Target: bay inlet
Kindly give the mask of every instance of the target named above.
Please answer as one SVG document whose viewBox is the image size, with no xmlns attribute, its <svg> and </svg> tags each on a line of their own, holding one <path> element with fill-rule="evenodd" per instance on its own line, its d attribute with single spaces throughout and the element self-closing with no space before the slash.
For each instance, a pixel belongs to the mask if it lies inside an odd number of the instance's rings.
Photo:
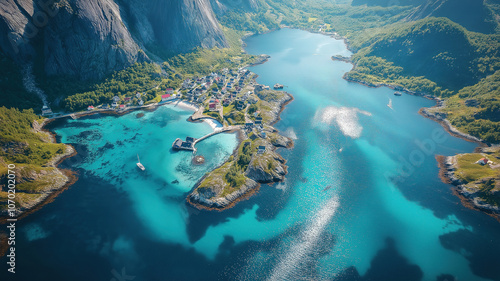
<svg viewBox="0 0 500 281">
<path fill-rule="evenodd" d="M 343 41 L 299 30 L 285 29 L 245 39 L 247 53 L 271 55 L 267 62 L 249 69 L 259 75 L 257 82 L 267 85 L 282 84 L 295 100 L 287 105 L 275 127 L 296 142 L 293 149 L 277 151 L 287 160 L 289 168 L 285 182 L 262 187 L 257 195 L 223 212 L 200 211 L 185 204 L 185 198 L 193 186 L 204 174 L 225 161 L 238 143 L 235 133 L 216 135 L 198 144 L 198 154 L 205 156 L 206 164 L 198 166 L 191 164 L 191 152 L 174 152 L 169 148 L 175 138 L 203 136 L 213 129 L 207 124 L 186 122 L 191 110 L 164 106 L 137 119 L 133 113 L 122 116 L 93 116 L 80 119 L 55 122 L 52 129 L 64 143 L 74 144 L 79 156 L 65 160 L 61 167 L 79 171 L 79 180 L 52 203 L 18 223 L 17 251 L 18 259 L 18 280 L 53 280 L 55 275 L 62 280 L 112 280 L 114 271 L 124 272 L 138 280 L 444 280 L 500 280 L 498 261 L 500 226 L 493 218 L 463 207 L 447 185 L 441 182 L 434 154 L 447 155 L 472 151 L 476 145 L 448 135 L 440 125 L 418 114 L 419 108 L 433 106 L 432 101 L 409 95 L 394 97 L 393 90 L 386 88 L 370 88 L 343 80 L 341 76 L 352 68 L 352 64 L 330 60 L 333 55 L 351 56 Z M 433 143 L 433 152 L 415 159 L 415 152 L 436 135 L 441 135 L 440 141 Z M 142 175 L 135 165 L 137 152 L 147 169 Z M 74 267 L 90 269 L 75 274 Z M 411 171 L 404 167 L 410 162 Z M 387 106 L 390 97 L 392 109 Z"/>
</svg>

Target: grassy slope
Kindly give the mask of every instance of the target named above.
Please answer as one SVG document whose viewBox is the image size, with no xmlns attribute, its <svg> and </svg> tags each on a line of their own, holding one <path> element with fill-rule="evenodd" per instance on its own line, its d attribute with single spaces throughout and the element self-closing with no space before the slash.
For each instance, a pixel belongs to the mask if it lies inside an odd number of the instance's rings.
<svg viewBox="0 0 500 281">
<path fill-rule="evenodd" d="M 427 90 L 432 87 L 436 88 L 431 94 L 444 96 L 450 95 L 464 87 L 473 85 L 483 78 L 500 68 L 500 35 L 487 35 L 469 32 L 464 28 L 446 18 L 428 18 L 414 22 L 395 24 L 380 30 L 374 30 L 371 37 L 357 36 L 351 46 L 358 51 L 353 57 L 353 61 L 361 67 L 349 74 L 354 77 L 371 79 L 369 82 L 387 82 L 398 83 L 417 91 Z M 418 83 L 410 84 L 413 77 L 422 77 L 421 88 L 418 87 Z M 384 72 L 370 66 L 371 65 L 385 67 Z M 423 82 L 424 78 L 428 82 Z"/>
<path fill-rule="evenodd" d="M 474 153 L 459 155 L 457 157 L 457 168 L 455 175 L 466 183 L 466 187 L 474 190 L 478 190 L 479 197 L 486 202 L 495 206 L 500 206 L 500 151 L 497 147 L 496 149 L 489 149 L 488 153 Z M 483 157 L 487 157 L 491 161 L 495 163 L 491 165 L 484 165 L 484 166 L 474 163 Z"/>
<path fill-rule="evenodd" d="M 442 110 L 453 125 L 462 131 L 478 137 L 486 141 L 497 144 L 500 140 L 500 70 L 485 78 L 475 85 L 461 89 L 458 94 L 451 97 L 447 100 L 446 108 Z"/>
<path fill-rule="evenodd" d="M 59 144 L 49 143 L 45 136 L 32 130 L 32 126 L 33 120 L 41 121 L 38 116 L 34 114 L 32 110 L 28 110 L 20 111 L 16 109 L 8 109 L 0 106 L 0 179 L 5 179 L 8 171 L 7 164 L 15 164 L 16 184 L 16 204 L 22 203 L 39 196 L 43 189 L 54 182 L 53 174 L 54 168 L 45 166 L 47 162 L 58 154 L 62 154 L 65 150 L 65 144 Z M 0 209 L 5 208 L 7 201 L 7 186 L 1 186 L 0 195 Z M 3 185 L 7 183 L 7 180 L 2 180 Z"/>
</svg>

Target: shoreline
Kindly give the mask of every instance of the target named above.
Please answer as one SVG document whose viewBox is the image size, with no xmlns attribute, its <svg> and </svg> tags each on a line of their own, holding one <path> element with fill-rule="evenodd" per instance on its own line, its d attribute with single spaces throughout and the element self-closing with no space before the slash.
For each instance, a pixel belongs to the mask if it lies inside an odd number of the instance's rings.
<svg viewBox="0 0 500 281">
<path fill-rule="evenodd" d="M 364 86 L 372 88 L 386 87 L 396 91 L 404 92 L 409 95 L 421 97 L 435 102 L 435 105 L 431 107 L 426 107 L 419 109 L 418 113 L 422 116 L 438 123 L 447 133 L 453 137 L 477 144 L 478 145 L 473 152 L 479 151 L 483 147 L 489 146 L 482 140 L 469 134 L 462 132 L 452 125 L 444 114 L 440 114 L 439 109 L 444 108 L 446 101 L 440 98 L 429 94 L 412 91 L 397 85 L 381 83 L 375 84 L 360 80 L 356 80 L 349 78 L 347 74 L 355 68 L 356 64 L 352 61 L 350 57 L 339 57 L 331 56 L 332 61 L 340 61 L 351 64 L 354 67 L 343 75 L 343 79 L 349 82 L 357 83 Z M 500 213 L 492 211 L 486 207 L 488 205 L 478 205 L 471 193 L 467 198 L 464 186 L 458 179 L 453 177 L 453 171 L 455 168 L 451 163 L 454 156 L 447 157 L 445 156 L 435 155 L 439 170 L 438 176 L 443 183 L 451 185 L 452 194 L 458 197 L 464 207 L 484 213 L 494 218 L 500 223 Z M 343 40 L 346 48 L 354 54 L 356 52 L 350 48 L 348 42 L 348 38 L 338 38 Z"/>
<path fill-rule="evenodd" d="M 492 210 L 492 206 L 485 204 L 481 205 L 476 203 L 474 195 L 472 193 L 468 193 L 465 189 L 466 187 L 464 183 L 459 179 L 455 177 L 454 172 L 456 169 L 456 160 L 455 156 L 448 156 L 436 155 L 435 157 L 438 164 L 439 170 L 439 177 L 443 183 L 451 185 L 452 193 L 460 199 L 462 205 L 466 208 L 484 213 L 500 222 L 500 212 Z"/>
<path fill-rule="evenodd" d="M 22 209 L 16 218 L 20 220 L 37 211 L 54 201 L 57 197 L 75 183 L 78 179 L 78 174 L 76 171 L 69 169 L 62 169 L 58 167 L 63 161 L 77 155 L 77 152 L 72 145 L 61 143 L 66 146 L 66 150 L 63 154 L 56 156 L 48 161 L 44 166 L 54 168 L 67 178 L 66 182 L 62 185 L 46 191 L 44 192 L 44 196 L 42 196 L 32 204 Z M 123 111 L 105 110 L 86 112 L 75 113 L 77 118 L 89 116 L 96 114 L 101 114 L 105 116 L 122 116 L 138 110 L 142 110 L 153 111 L 164 105 L 173 105 L 172 101 L 171 103 L 155 104 L 135 108 L 131 108 Z M 53 118 L 47 118 L 39 125 L 37 121 L 33 122 L 33 130 L 45 134 L 51 143 L 57 143 L 57 135 L 45 127 L 49 124 L 58 119 L 65 118 L 71 118 L 70 114 Z M 177 101 L 179 106 L 189 110 L 196 108 L 195 105 L 182 101 Z M 0 217 L 0 225 L 7 223 L 8 216 L 6 214 Z"/>
<path fill-rule="evenodd" d="M 204 198 L 197 191 L 200 186 L 203 182 L 211 173 L 227 164 L 231 157 L 234 159 L 238 157 L 238 152 L 242 142 L 245 141 L 243 129 L 238 129 L 238 143 L 230 157 L 225 161 L 211 171 L 206 173 L 192 188 L 185 200 L 186 203 L 200 210 L 213 211 L 217 211 L 221 212 L 233 208 L 238 203 L 242 201 L 247 200 L 258 192 L 263 184 L 272 184 L 277 181 L 265 182 L 259 181 L 246 175 L 246 181 L 241 188 L 221 197 L 217 197 L 216 201 L 209 202 Z M 274 116 L 273 120 L 267 125 L 271 127 L 278 133 L 278 131 L 271 126 L 275 125 L 280 119 L 281 114 L 288 104 L 294 100 L 294 96 L 287 92 L 283 92 L 284 96 L 271 111 Z M 272 147 L 272 152 L 275 153 L 283 160 L 284 172 L 283 178 L 285 178 L 288 173 L 287 161 L 280 156 L 276 151 L 278 147 L 270 143 Z M 293 140 L 283 136 L 281 136 L 290 140 L 291 144 L 286 146 L 287 149 L 293 148 L 294 144 Z M 224 202 L 229 202 L 226 204 L 221 204 L 221 200 Z"/>
<path fill-rule="evenodd" d="M 58 167 L 63 161 L 76 155 L 77 153 L 73 146 L 68 144 L 64 144 L 66 148 L 65 152 L 52 158 L 45 164 L 42 166 L 55 168 L 57 172 L 66 177 L 65 182 L 59 186 L 52 186 L 52 188 L 43 192 L 41 196 L 25 207 L 16 209 L 18 212 L 16 219 L 20 220 L 42 208 L 44 206 L 50 203 L 61 193 L 75 183 L 78 178 L 77 173 L 71 170 L 65 169 L 61 169 Z M 43 128 L 48 124 L 54 120 L 46 119 L 39 125 L 37 121 L 33 122 L 33 130 L 36 132 L 45 134 L 48 138 L 50 143 L 57 143 L 55 134 Z M 0 217 L 0 224 L 7 224 L 8 215 L 6 213 L 5 216 Z"/>
</svg>

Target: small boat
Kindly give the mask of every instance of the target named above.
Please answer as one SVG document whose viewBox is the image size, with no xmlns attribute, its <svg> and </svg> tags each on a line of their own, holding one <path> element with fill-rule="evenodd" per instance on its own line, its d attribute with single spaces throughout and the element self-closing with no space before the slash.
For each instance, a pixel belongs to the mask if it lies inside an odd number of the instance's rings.
<svg viewBox="0 0 500 281">
<path fill-rule="evenodd" d="M 393 93 L 395 94 L 393 95 L 397 96 L 401 96 L 402 94 L 402 93 L 397 91 Z"/>
<path fill-rule="evenodd" d="M 145 169 L 144 165 L 140 163 L 140 160 L 138 154 L 137 155 L 138 159 L 138 163 L 135 165 L 139 166 L 137 167 L 140 168 L 143 172 Z"/>
<path fill-rule="evenodd" d="M 274 85 L 274 89 L 283 89 L 284 87 L 284 85 L 280 84 L 279 85 L 278 83 Z"/>
<path fill-rule="evenodd" d="M 393 109 L 392 105 L 392 101 L 393 100 L 389 99 L 389 103 L 386 105 L 390 108 Z"/>
</svg>

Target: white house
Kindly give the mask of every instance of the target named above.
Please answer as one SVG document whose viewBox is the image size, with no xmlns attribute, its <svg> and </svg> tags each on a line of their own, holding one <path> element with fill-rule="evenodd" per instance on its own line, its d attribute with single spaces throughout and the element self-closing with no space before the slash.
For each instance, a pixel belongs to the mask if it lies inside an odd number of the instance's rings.
<svg viewBox="0 0 500 281">
<path fill-rule="evenodd" d="M 50 115 L 53 114 L 52 110 L 47 106 L 45 104 L 42 108 L 42 116 Z"/>
</svg>

